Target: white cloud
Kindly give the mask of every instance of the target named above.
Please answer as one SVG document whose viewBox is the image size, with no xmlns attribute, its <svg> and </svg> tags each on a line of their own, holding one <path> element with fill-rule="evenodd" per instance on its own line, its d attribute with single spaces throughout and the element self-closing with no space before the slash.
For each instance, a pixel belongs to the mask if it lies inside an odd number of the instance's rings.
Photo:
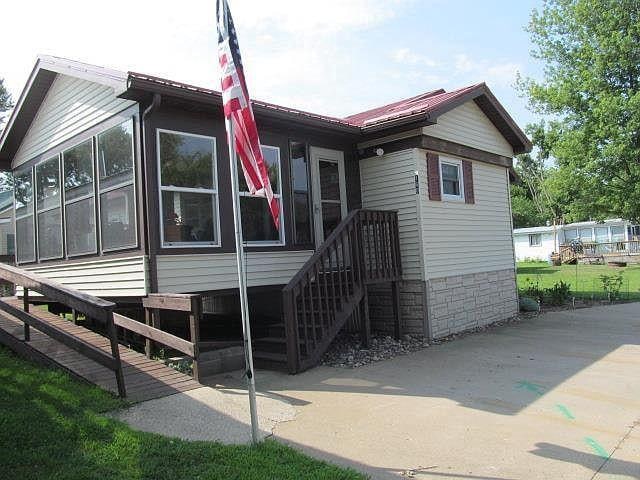
<svg viewBox="0 0 640 480">
<path fill-rule="evenodd" d="M 509 61 L 481 60 L 475 60 L 470 58 L 465 54 L 459 54 L 455 56 L 455 63 L 454 65 L 456 74 L 468 76 L 471 75 L 476 77 L 480 81 L 484 81 L 490 84 L 502 86 L 509 86 L 515 83 L 517 72 L 522 70 L 522 66 L 517 63 Z"/>
<path fill-rule="evenodd" d="M 392 58 L 398 63 L 412 65 L 423 65 L 429 67 L 433 67 L 437 66 L 437 62 L 428 57 L 414 52 L 407 48 L 399 48 L 392 52 Z"/>
</svg>

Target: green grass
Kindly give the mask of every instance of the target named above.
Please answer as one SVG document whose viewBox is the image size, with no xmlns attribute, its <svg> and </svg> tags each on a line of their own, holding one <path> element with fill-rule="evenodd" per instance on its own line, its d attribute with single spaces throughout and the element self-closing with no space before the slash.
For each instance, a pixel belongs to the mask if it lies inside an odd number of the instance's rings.
<svg viewBox="0 0 640 480">
<path fill-rule="evenodd" d="M 133 430 L 124 424 L 101 415 L 100 413 L 122 407 L 123 403 L 100 389 L 75 381 L 62 372 L 41 368 L 14 356 L 0 346 L 0 477 L 10 479 L 97 479 L 101 480 L 120 479 L 178 480 L 215 479 L 359 479 L 366 478 L 355 472 L 312 459 L 290 448 L 273 441 L 266 441 L 257 447 L 243 446 L 229 446 L 211 442 L 188 442 Z"/>
<path fill-rule="evenodd" d="M 577 282 L 576 278 L 576 265 L 551 266 L 545 262 L 517 262 L 517 274 L 518 288 L 524 290 L 529 282 L 538 283 L 541 289 L 551 287 L 557 282 L 562 281 L 571 284 L 571 290 L 577 297 L 588 299 L 606 299 L 600 278 L 601 275 L 614 275 L 621 273 L 623 278 L 623 282 L 620 292 L 622 300 L 640 300 L 640 265 L 631 265 L 623 268 L 611 267 L 604 265 L 577 265 Z"/>
</svg>

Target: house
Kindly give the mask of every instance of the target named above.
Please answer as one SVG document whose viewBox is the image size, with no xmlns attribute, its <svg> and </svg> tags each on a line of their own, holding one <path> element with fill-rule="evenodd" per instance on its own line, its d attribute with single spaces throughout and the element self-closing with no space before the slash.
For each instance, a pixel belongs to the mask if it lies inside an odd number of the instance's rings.
<svg viewBox="0 0 640 480">
<path fill-rule="evenodd" d="M 514 315 L 518 309 L 509 189 L 512 156 L 531 149 L 531 143 L 484 83 L 451 91 L 437 90 L 344 118 L 328 117 L 259 101 L 252 102 L 275 194 L 282 208 L 280 229 L 275 230 L 263 200 L 249 197 L 240 186 L 243 233 L 246 244 L 249 293 L 256 333 L 275 344 L 286 336 L 290 370 L 298 370 L 315 360 L 343 325 L 353 323 L 368 331 L 368 321 L 377 328 L 438 337 Z M 60 58 L 40 56 L 0 140 L 0 168 L 14 171 L 17 265 L 82 291 L 116 301 L 121 307 L 133 309 L 150 292 L 202 293 L 208 313 L 237 315 L 237 283 L 226 134 L 219 92 L 135 72 L 120 72 Z M 282 356 L 264 354 L 271 360 L 282 360 Z"/>
<path fill-rule="evenodd" d="M 552 226 L 543 226 L 514 229 L 513 236 L 517 261 L 532 260 L 548 261 L 553 253 L 557 253 L 574 240 L 578 239 L 582 242 L 587 254 L 626 255 L 632 256 L 638 249 L 636 242 L 640 239 L 640 226 L 636 225 L 629 221 L 618 219 L 608 219 L 600 222 L 592 221 L 579 222 Z"/>
</svg>

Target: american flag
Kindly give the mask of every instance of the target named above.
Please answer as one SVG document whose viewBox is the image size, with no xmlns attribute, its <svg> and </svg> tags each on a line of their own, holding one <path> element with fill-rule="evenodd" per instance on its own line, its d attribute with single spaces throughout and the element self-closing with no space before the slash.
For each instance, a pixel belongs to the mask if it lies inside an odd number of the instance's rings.
<svg viewBox="0 0 640 480">
<path fill-rule="evenodd" d="M 280 211 L 277 199 L 273 195 L 266 165 L 260 147 L 260 142 L 244 75 L 237 36 L 229 8 L 226 0 L 217 0 L 218 55 L 221 68 L 221 79 L 224 113 L 227 120 L 227 130 L 232 125 L 233 139 L 229 138 L 229 142 L 234 140 L 236 152 L 241 164 L 245 179 L 251 195 L 266 197 L 275 226 L 279 229 L 279 215 Z"/>
</svg>

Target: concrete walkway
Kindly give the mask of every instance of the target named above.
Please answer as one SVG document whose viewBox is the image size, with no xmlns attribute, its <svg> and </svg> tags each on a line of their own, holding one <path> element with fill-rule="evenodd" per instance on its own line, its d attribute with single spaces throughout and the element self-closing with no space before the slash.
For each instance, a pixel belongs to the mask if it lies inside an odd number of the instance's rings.
<svg viewBox="0 0 640 480">
<path fill-rule="evenodd" d="M 292 421 L 273 423 L 274 436 L 317 457 L 367 472 L 374 478 L 465 479 L 640 479 L 640 304 L 629 304 L 547 314 L 401 357 L 354 370 L 321 367 L 296 376 L 267 372 L 257 372 L 258 390 L 278 396 L 295 407 L 297 414 Z M 212 378 L 212 384 L 241 388 L 242 380 L 235 374 Z"/>
</svg>

